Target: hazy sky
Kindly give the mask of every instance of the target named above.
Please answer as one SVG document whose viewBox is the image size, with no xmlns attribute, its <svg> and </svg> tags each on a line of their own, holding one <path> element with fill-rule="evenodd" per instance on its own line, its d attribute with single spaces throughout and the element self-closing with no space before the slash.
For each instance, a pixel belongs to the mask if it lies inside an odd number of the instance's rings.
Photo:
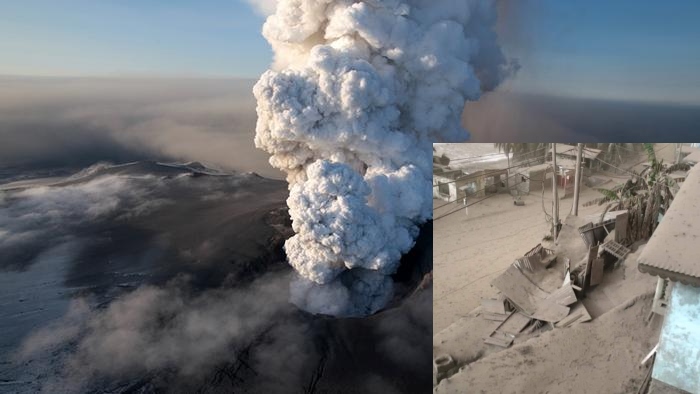
<svg viewBox="0 0 700 394">
<path fill-rule="evenodd" d="M 520 59 L 523 66 L 520 74 L 511 85 L 510 89 L 528 92 L 591 98 L 676 102 L 700 104 L 700 44 L 700 22 L 700 2 L 691 0 L 650 1 L 642 0 L 590 0 L 584 1 L 526 0 L 512 11 L 518 15 L 510 17 L 505 22 L 510 22 L 511 29 L 506 29 L 504 40 L 508 53 Z"/>
<path fill-rule="evenodd" d="M 256 77 L 268 66 L 272 53 L 259 32 L 264 19 L 244 0 L 62 0 L 24 0 L 4 2 L 0 16 L 0 74 L 84 76 L 93 75 L 203 76 Z M 700 2 L 691 0 L 653 1 L 617 0 L 560 1 L 556 0 L 501 0 L 502 8 L 508 12 L 501 23 L 504 45 L 511 56 L 518 58 L 523 66 L 518 76 L 500 90 L 593 98 L 700 103 L 700 39 Z"/>
<path fill-rule="evenodd" d="M 0 16 L 0 74 L 25 75 L 168 75 L 257 77 L 271 61 L 271 51 L 259 32 L 264 18 L 244 0 L 62 0 L 24 0 L 4 2 Z M 700 103 L 700 46 L 699 1 L 590 0 L 586 1 L 526 0 L 517 2 L 504 0 L 502 4 L 511 11 L 502 23 L 505 29 L 503 40 L 509 54 L 520 59 L 523 67 L 517 78 L 502 89 L 526 92 L 594 98 Z"/>
<path fill-rule="evenodd" d="M 244 0 L 24 0 L 3 2 L 0 13 L 0 52 L 3 60 L 0 66 L 0 74 L 77 76 L 138 74 L 143 75 L 170 75 L 254 77 L 262 72 L 270 62 L 271 51 L 259 32 L 265 17 L 260 15 Z"/>
</svg>

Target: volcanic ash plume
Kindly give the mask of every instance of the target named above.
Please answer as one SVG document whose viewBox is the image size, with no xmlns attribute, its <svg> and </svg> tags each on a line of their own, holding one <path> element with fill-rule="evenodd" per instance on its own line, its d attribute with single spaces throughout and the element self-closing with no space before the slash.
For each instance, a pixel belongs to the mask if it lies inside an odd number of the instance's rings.
<svg viewBox="0 0 700 394">
<path fill-rule="evenodd" d="M 482 91 L 494 88 L 514 69 L 495 42 L 496 7 L 492 1 L 449 0 L 279 0 L 275 13 L 268 18 L 262 31 L 276 53 L 273 69 L 264 73 L 254 88 L 258 117 L 255 145 L 271 154 L 270 164 L 286 172 L 290 188 L 288 201 L 295 234 L 284 246 L 290 263 L 301 276 L 292 286 L 292 301 L 309 312 L 346 316 L 367 315 L 383 307 L 392 296 L 392 276 L 402 255 L 412 247 L 420 224 L 431 218 L 432 141 L 461 141 L 469 137 L 459 122 L 465 102 L 478 99 Z"/>
</svg>

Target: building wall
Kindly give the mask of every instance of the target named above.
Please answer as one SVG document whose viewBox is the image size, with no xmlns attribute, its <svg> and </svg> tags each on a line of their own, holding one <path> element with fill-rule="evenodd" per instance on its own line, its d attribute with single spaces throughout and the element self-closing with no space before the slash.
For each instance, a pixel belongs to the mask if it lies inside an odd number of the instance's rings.
<svg viewBox="0 0 700 394">
<path fill-rule="evenodd" d="M 700 288 L 674 282 L 670 303 L 665 318 L 653 371 L 651 376 L 657 380 L 692 393 L 700 393 Z"/>
<path fill-rule="evenodd" d="M 520 179 L 516 179 L 517 184 L 517 188 L 520 192 L 525 194 L 535 192 L 541 192 L 543 188 L 547 189 L 551 189 L 551 172 L 552 171 L 548 172 L 543 169 L 541 170 L 537 170 L 522 172 L 520 174 L 526 177 L 524 181 Z M 549 178 L 546 177 L 549 175 Z M 544 186 L 543 183 L 543 179 L 544 181 Z"/>
<path fill-rule="evenodd" d="M 492 193 L 496 193 L 504 191 L 505 187 L 501 185 L 500 176 L 503 175 L 504 179 L 507 174 L 507 170 L 482 170 L 475 173 L 467 175 L 462 172 L 450 172 L 449 175 L 437 174 L 433 174 L 433 197 L 439 199 L 450 202 L 463 199 L 465 196 L 470 197 L 483 197 L 487 194 Z M 465 187 L 473 183 L 471 193 L 465 193 Z"/>
<path fill-rule="evenodd" d="M 468 183 L 473 182 L 473 179 L 464 179 L 465 175 L 463 174 L 454 177 L 448 177 L 436 175 L 433 176 L 433 197 L 448 202 L 464 199 L 465 195 L 460 189 L 467 185 Z M 446 194 L 445 191 L 449 191 Z"/>
<path fill-rule="evenodd" d="M 448 202 L 456 200 L 456 191 L 457 189 L 454 180 L 450 178 L 434 175 L 433 178 L 433 197 L 437 199 L 443 200 Z M 445 186 L 447 188 L 447 192 L 445 195 Z"/>
</svg>

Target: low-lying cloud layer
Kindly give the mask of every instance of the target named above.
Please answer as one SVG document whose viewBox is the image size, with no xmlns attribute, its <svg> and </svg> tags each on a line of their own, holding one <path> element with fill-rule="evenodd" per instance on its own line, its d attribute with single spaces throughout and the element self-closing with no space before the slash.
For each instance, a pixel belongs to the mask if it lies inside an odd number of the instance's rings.
<svg viewBox="0 0 700 394">
<path fill-rule="evenodd" d="M 0 208 L 0 252 L 4 256 L 0 268 L 10 269 L 23 267 L 44 249 L 66 241 L 87 226 L 98 221 L 120 220 L 117 215 L 139 216 L 158 206 L 170 202 L 165 198 L 152 198 L 157 190 L 143 188 L 143 180 L 110 176 L 93 180 L 83 184 L 69 185 L 60 188 L 38 187 L 11 193 L 4 197 L 4 203 Z"/>
<path fill-rule="evenodd" d="M 293 310 L 288 306 L 286 291 L 288 280 L 284 275 L 270 275 L 240 289 L 218 288 L 196 293 L 189 288 L 186 279 L 176 279 L 162 287 L 144 286 L 119 298 L 103 309 L 96 308 L 83 299 L 74 300 L 65 318 L 34 333 L 25 340 L 18 356 L 20 360 L 39 358 L 67 346 L 72 348 L 59 362 L 58 377 L 45 383 L 41 390 L 49 392 L 82 391 L 100 379 L 114 382 L 165 370 L 175 379 L 190 379 L 202 385 L 202 379 L 226 361 L 246 363 L 246 368 L 241 368 L 239 379 L 249 378 L 254 375 L 261 385 L 277 392 L 287 385 L 301 387 L 307 375 L 300 372 L 312 358 L 314 346 L 303 334 L 308 327 L 292 317 Z"/>
<path fill-rule="evenodd" d="M 0 261 L 0 269 L 24 269 L 42 251 L 62 243 L 78 241 L 87 244 L 82 238 L 93 238 L 102 233 L 115 235 L 120 228 L 169 234 L 169 242 L 181 241 L 179 254 L 195 260 L 220 253 L 223 248 L 221 241 L 204 239 L 188 234 L 188 230 L 207 218 L 204 211 L 235 212 L 235 208 L 246 207 L 245 198 L 251 198 L 255 193 L 255 189 L 245 190 L 251 187 L 269 191 L 274 183 L 277 189 L 276 198 L 281 199 L 282 184 L 278 182 L 268 184 L 248 175 L 190 177 L 187 170 L 145 162 L 115 167 L 99 164 L 84 171 L 77 176 L 60 182 L 57 186 L 44 186 L 0 192 L 0 252 L 5 258 Z M 182 211 L 182 200 L 188 201 L 190 208 L 200 208 L 199 215 L 185 227 L 167 227 L 169 215 L 193 215 Z M 258 199 L 263 204 L 271 198 Z"/>
<path fill-rule="evenodd" d="M 124 162 L 133 160 L 166 158 L 187 161 L 202 161 L 214 166 L 241 171 L 254 171 L 266 176 L 280 178 L 281 174 L 269 166 L 266 155 L 254 149 L 252 140 L 255 127 L 255 104 L 252 95 L 253 81 L 228 79 L 64 78 L 36 78 L 0 77 L 2 92 L 0 96 L 0 167 L 20 166 L 43 167 L 56 167 L 60 166 L 81 167 L 100 161 Z"/>
</svg>

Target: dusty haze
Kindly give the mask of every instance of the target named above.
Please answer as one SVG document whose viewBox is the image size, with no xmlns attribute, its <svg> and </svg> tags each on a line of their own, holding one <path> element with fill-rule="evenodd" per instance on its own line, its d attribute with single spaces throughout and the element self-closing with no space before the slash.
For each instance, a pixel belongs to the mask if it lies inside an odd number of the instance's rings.
<svg viewBox="0 0 700 394">
<path fill-rule="evenodd" d="M 50 78 L 0 77 L 0 167 L 55 167 L 60 166 L 83 167 L 99 161 L 123 162 L 144 159 L 199 161 L 229 170 L 253 171 L 267 177 L 280 178 L 281 174 L 267 164 L 268 157 L 254 148 L 253 143 L 256 116 L 252 88 L 254 81 L 239 79 L 167 79 L 145 78 Z"/>
</svg>

